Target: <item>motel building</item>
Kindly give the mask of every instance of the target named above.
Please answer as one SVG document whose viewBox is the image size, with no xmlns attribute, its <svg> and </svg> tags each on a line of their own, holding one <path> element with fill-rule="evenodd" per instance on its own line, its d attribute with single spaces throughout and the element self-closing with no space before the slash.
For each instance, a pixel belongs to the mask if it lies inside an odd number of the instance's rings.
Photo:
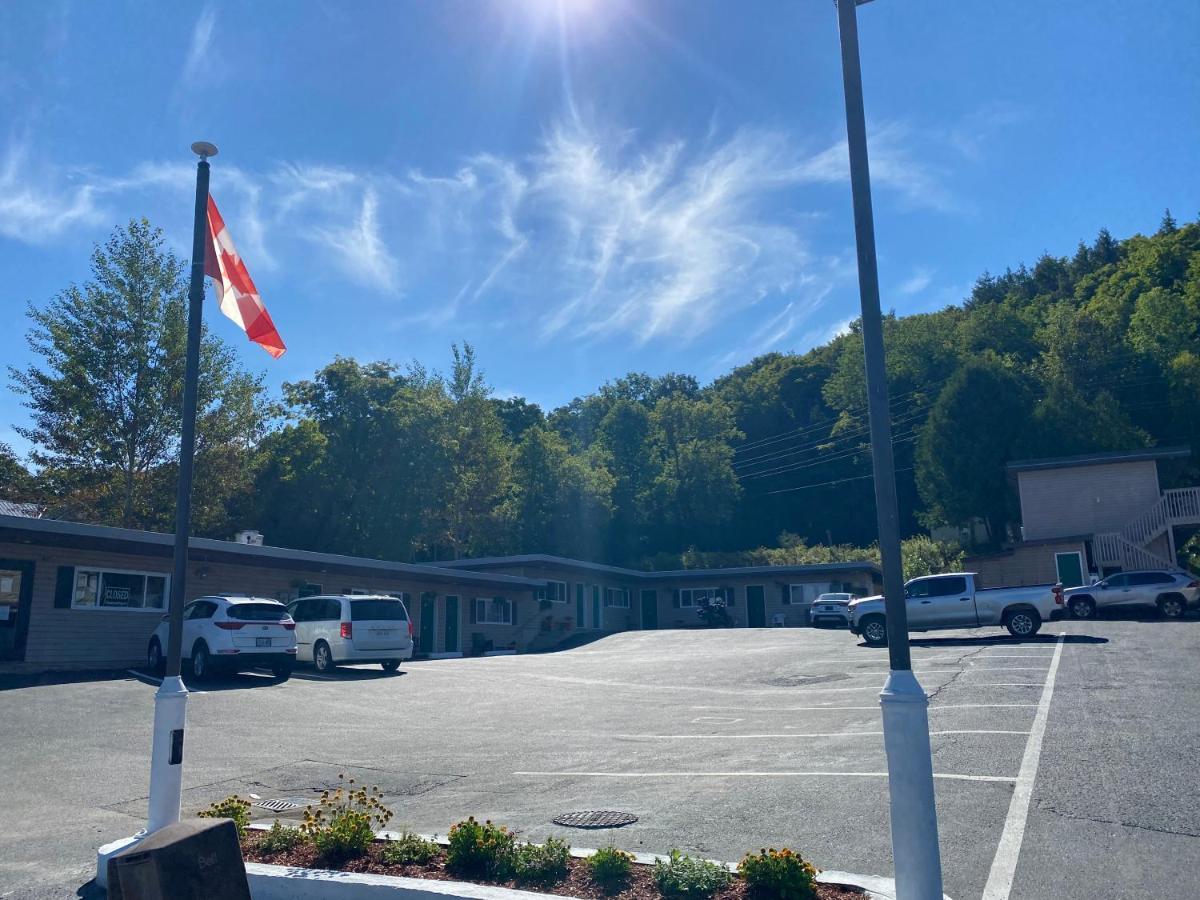
<svg viewBox="0 0 1200 900">
<path fill-rule="evenodd" d="M 550 650 L 607 633 L 639 629 L 689 628 L 699 625 L 697 608 L 705 597 L 724 597 L 737 627 L 807 626 L 809 605 L 821 592 L 846 590 L 862 596 L 880 592 L 880 568 L 871 562 L 648 572 L 546 555 L 496 557 L 416 564 L 266 546 L 256 532 L 244 532 L 235 540 L 191 539 L 186 600 L 213 594 L 251 595 L 285 601 L 321 593 L 377 593 L 403 596 L 413 621 L 418 656 L 433 657 Z M 125 668 L 142 664 L 151 633 L 167 610 L 172 564 L 173 535 L 0 513 L 0 672 Z"/>
</svg>

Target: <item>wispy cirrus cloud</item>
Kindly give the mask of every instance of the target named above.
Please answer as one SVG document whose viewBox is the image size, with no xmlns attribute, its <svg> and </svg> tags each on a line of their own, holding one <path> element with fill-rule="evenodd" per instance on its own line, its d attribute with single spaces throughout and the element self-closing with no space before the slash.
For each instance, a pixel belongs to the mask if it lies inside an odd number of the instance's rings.
<svg viewBox="0 0 1200 900">
<path fill-rule="evenodd" d="M 182 86 L 189 88 L 196 86 L 203 80 L 207 72 L 217 68 L 211 56 L 216 20 L 216 11 L 211 3 L 205 3 L 192 29 L 188 52 L 180 77 Z"/>
<path fill-rule="evenodd" d="M 96 203 L 97 187 L 75 173 L 32 159 L 28 138 L 17 138 L 11 142 L 0 163 L 0 234 L 25 243 L 43 243 L 77 227 L 95 225 L 102 218 Z"/>
<path fill-rule="evenodd" d="M 905 296 L 911 296 L 919 293 L 926 289 L 932 282 L 934 273 L 933 269 L 923 266 L 917 266 L 913 270 L 911 275 L 901 283 L 897 289 L 899 293 Z"/>
<path fill-rule="evenodd" d="M 436 170 L 386 171 L 322 160 L 276 161 L 256 170 L 215 162 L 212 188 L 243 254 L 256 271 L 285 269 L 305 282 L 348 283 L 391 312 L 391 322 L 439 331 L 512 322 L 534 339 L 662 341 L 686 344 L 750 308 L 757 309 L 750 332 L 729 351 L 731 357 L 799 346 L 830 327 L 818 309 L 831 290 L 854 275 L 849 257 L 814 252 L 810 228 L 818 214 L 811 186 L 844 181 L 848 176 L 844 141 L 806 148 L 781 132 L 750 128 L 693 139 L 657 138 L 563 120 L 524 155 L 475 154 Z M 194 165 L 145 161 L 123 174 L 69 181 L 61 170 L 23 179 L 25 162 L 11 153 L 0 180 L 24 188 L 0 195 L 0 202 L 32 210 L 5 221 L 1 232 L 25 241 L 144 214 L 186 223 Z M 936 168 L 919 163 L 906 128 L 890 125 L 872 136 L 873 170 L 879 191 L 913 206 L 944 210 L 954 206 Z M 199 54 L 212 38 L 215 19 L 202 13 L 193 37 Z M 179 248 L 191 246 L 185 234 L 171 234 Z"/>
</svg>

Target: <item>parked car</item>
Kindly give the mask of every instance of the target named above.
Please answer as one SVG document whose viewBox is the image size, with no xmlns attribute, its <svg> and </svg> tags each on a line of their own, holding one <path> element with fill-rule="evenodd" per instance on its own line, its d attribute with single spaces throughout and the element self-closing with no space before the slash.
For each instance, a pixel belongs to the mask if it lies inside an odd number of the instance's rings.
<svg viewBox="0 0 1200 900">
<path fill-rule="evenodd" d="M 269 669 L 278 681 L 286 681 L 292 673 L 297 651 L 296 626 L 286 607 L 273 599 L 224 595 L 200 597 L 186 604 L 183 611 L 183 632 L 181 654 L 185 677 L 191 681 L 201 681 L 218 671 L 233 672 L 257 668 Z M 149 641 L 146 663 L 152 673 L 162 671 L 168 639 L 169 617 L 165 614 Z"/>
<path fill-rule="evenodd" d="M 983 589 L 976 573 L 950 573 L 912 579 L 905 584 L 906 606 L 909 630 L 918 632 L 994 625 L 1003 626 L 1016 638 L 1029 637 L 1037 633 L 1043 621 L 1060 618 L 1064 615 L 1062 590 L 1055 585 Z M 869 646 L 885 645 L 887 638 L 884 598 L 877 596 L 852 601 L 849 606 L 851 632 L 863 636 Z"/>
<path fill-rule="evenodd" d="M 1093 585 L 1070 588 L 1064 592 L 1067 607 L 1073 617 L 1084 619 L 1094 617 L 1100 608 L 1155 606 L 1165 618 L 1180 618 L 1188 608 L 1200 607 L 1200 581 L 1186 572 L 1150 571 L 1131 571 L 1115 574 Z"/>
<path fill-rule="evenodd" d="M 810 620 L 813 625 L 829 622 L 845 627 L 850 623 L 849 604 L 854 598 L 854 594 L 841 592 L 833 592 L 820 594 L 813 603 L 810 610 Z"/>
<path fill-rule="evenodd" d="M 302 598 L 292 602 L 289 609 L 296 623 L 299 661 L 313 663 L 319 672 L 328 673 L 341 663 L 379 663 L 388 672 L 396 671 L 403 660 L 412 658 L 414 648 L 412 623 L 405 605 L 400 598 L 388 595 L 323 595 Z"/>
</svg>

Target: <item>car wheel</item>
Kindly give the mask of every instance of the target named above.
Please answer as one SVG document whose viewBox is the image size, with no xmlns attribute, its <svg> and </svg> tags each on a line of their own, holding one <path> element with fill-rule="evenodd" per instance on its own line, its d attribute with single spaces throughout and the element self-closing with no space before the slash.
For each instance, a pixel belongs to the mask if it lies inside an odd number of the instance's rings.
<svg viewBox="0 0 1200 900">
<path fill-rule="evenodd" d="M 861 632 L 864 639 L 869 646 L 884 646 L 887 642 L 887 632 L 885 619 L 881 616 L 869 616 L 862 622 Z"/>
<path fill-rule="evenodd" d="M 278 683 L 286 682 L 290 677 L 293 670 L 293 664 L 289 663 L 278 664 L 272 667 L 271 671 L 274 678 Z"/>
<path fill-rule="evenodd" d="M 1096 611 L 1095 602 L 1090 598 L 1086 597 L 1076 598 L 1071 600 L 1069 606 L 1072 617 L 1078 619 L 1087 619 L 1094 618 Z"/>
<path fill-rule="evenodd" d="M 333 659 L 331 649 L 327 643 L 320 641 L 314 646 L 314 664 L 316 669 L 319 673 L 326 674 L 330 673 L 335 669 L 336 665 Z"/>
<path fill-rule="evenodd" d="M 1010 634 L 1018 639 L 1034 636 L 1041 627 L 1041 617 L 1036 611 L 1020 609 L 1009 615 L 1005 624 Z"/>
<path fill-rule="evenodd" d="M 150 641 L 147 653 L 147 667 L 149 674 L 156 675 L 161 674 L 164 668 L 164 660 L 161 646 L 157 638 L 154 638 Z"/>
<path fill-rule="evenodd" d="M 1186 609 L 1186 602 L 1183 597 L 1177 594 L 1162 595 L 1158 600 L 1158 607 L 1161 614 L 1166 618 L 1177 619 L 1182 617 Z"/>
<path fill-rule="evenodd" d="M 211 673 L 211 654 L 205 643 L 201 641 L 196 644 L 192 651 L 190 659 L 190 676 L 192 681 L 199 682 L 209 677 Z"/>
<path fill-rule="evenodd" d="M 382 667 L 385 672 L 396 672 L 399 668 L 401 664 L 401 660 L 389 660 L 382 663 Z"/>
</svg>

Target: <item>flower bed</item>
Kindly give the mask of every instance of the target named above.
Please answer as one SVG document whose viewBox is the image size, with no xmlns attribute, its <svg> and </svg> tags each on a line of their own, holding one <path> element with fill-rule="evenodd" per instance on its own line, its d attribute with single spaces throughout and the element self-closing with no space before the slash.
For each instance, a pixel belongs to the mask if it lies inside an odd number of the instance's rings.
<svg viewBox="0 0 1200 900">
<path fill-rule="evenodd" d="M 363 856 L 331 866 L 322 861 L 314 846 L 303 844 L 291 850 L 265 853 L 258 848 L 265 832 L 251 832 L 243 842 L 243 852 L 247 861 L 299 868 L 332 869 L 349 872 L 449 881 L 469 880 L 474 882 L 592 900 L 664 900 L 654 878 L 652 866 L 636 864 L 632 865 L 627 884 L 615 893 L 606 893 L 592 880 L 590 868 L 585 860 L 572 857 L 567 864 L 567 876 L 557 883 L 532 885 L 514 877 L 504 880 L 467 879 L 447 871 L 444 847 L 437 857 L 425 864 L 388 864 L 380 858 L 389 841 L 375 841 Z M 820 900 L 864 900 L 860 890 L 825 884 L 816 884 L 814 897 Z M 728 886 L 719 890 L 713 900 L 754 900 L 743 879 L 735 876 Z"/>
<path fill-rule="evenodd" d="M 323 792 L 317 805 L 306 810 L 299 828 L 283 826 L 278 820 L 269 830 L 247 828 L 249 803 L 233 795 L 201 814 L 235 818 L 245 860 L 277 866 L 495 886 L 580 898 L 616 898 L 620 900 L 848 900 L 864 896 L 859 889 L 817 882 L 817 869 L 792 850 L 763 849 L 758 854 L 747 854 L 734 873 L 726 865 L 674 851 L 649 865 L 635 862 L 634 856 L 610 846 L 581 857 L 562 839 L 549 838 L 542 844 L 521 842 L 503 826 L 470 818 L 451 827 L 445 843 L 432 841 L 407 831 L 377 839 L 376 834 L 394 815 L 382 802 L 379 788 L 366 788 L 340 775 L 342 787 Z"/>
</svg>

